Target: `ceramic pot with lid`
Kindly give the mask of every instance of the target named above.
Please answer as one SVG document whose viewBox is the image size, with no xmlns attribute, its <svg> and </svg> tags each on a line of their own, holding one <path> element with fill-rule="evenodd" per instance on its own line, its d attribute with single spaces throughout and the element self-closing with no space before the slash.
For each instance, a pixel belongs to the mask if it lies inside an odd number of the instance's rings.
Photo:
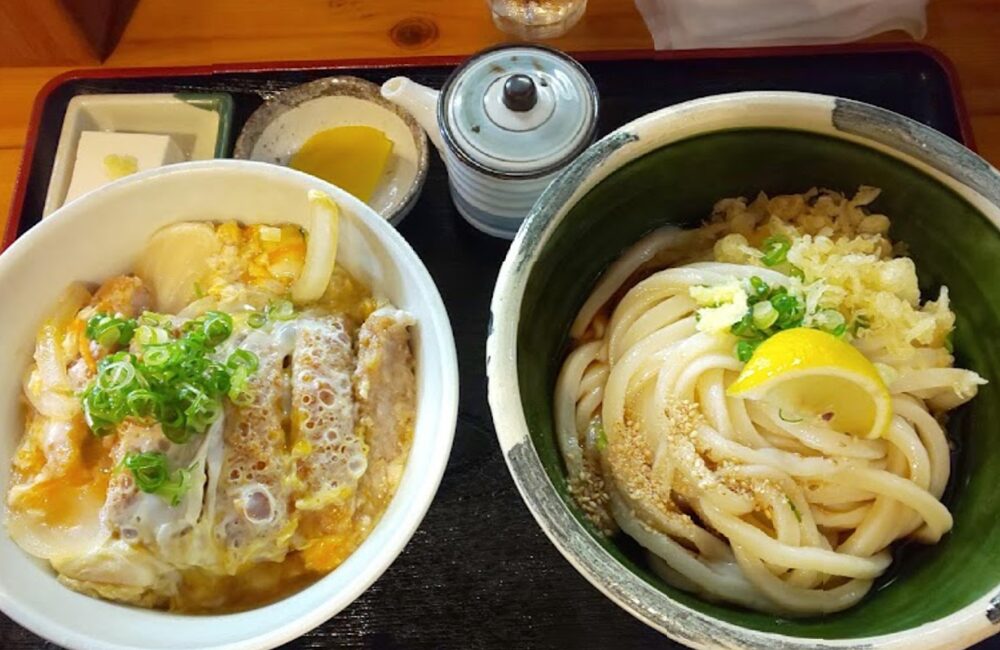
<svg viewBox="0 0 1000 650">
<path fill-rule="evenodd" d="M 472 56 L 452 73 L 439 92 L 404 77 L 395 77 L 382 84 L 381 95 L 408 110 L 419 122 L 438 149 L 448 169 L 451 195 L 458 210 L 473 226 L 491 235 L 510 239 L 550 180 L 592 142 L 597 126 L 598 94 L 592 78 L 578 62 L 554 49 L 529 44 L 493 48 Z"/>
</svg>

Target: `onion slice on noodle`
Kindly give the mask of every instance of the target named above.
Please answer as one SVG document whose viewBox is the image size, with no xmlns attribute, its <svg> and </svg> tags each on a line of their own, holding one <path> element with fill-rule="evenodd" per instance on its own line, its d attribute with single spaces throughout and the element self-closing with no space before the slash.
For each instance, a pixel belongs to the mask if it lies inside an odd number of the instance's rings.
<svg viewBox="0 0 1000 650">
<path fill-rule="evenodd" d="M 311 189 L 308 196 L 311 210 L 311 225 L 308 232 L 306 256 L 302 271 L 292 288 L 292 298 L 295 303 L 302 303 L 317 300 L 322 296 L 329 282 L 335 264 L 339 233 L 339 207 L 327 194 Z"/>
</svg>

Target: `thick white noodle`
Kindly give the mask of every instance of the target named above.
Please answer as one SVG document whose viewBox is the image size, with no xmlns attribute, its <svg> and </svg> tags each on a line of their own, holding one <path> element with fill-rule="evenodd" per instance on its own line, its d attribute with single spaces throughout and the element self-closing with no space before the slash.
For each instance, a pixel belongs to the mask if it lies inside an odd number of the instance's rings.
<svg viewBox="0 0 1000 650">
<path fill-rule="evenodd" d="M 704 261 L 654 272 L 621 295 L 622 286 L 660 253 L 695 239 L 677 231 L 663 230 L 650 235 L 611 266 L 581 310 L 570 332 L 577 345 L 566 359 L 557 382 L 554 407 L 558 442 L 571 479 L 580 477 L 588 458 L 600 458 L 589 469 L 600 472 L 608 513 L 619 527 L 649 552 L 651 568 L 668 583 L 711 599 L 785 615 L 814 615 L 844 610 L 859 601 L 891 563 L 890 544 L 908 535 L 932 543 L 952 528 L 952 516 L 939 500 L 949 479 L 950 459 L 947 437 L 929 408 L 965 401 L 976 376 L 967 371 L 938 366 L 951 363 L 951 357 L 930 351 L 922 356 L 932 367 L 922 370 L 902 369 L 891 387 L 894 414 L 888 434 L 880 440 L 863 440 L 812 422 L 788 422 L 775 408 L 726 396 L 726 389 L 743 367 L 732 354 L 735 338 L 698 332 L 690 286 L 716 285 L 757 275 L 770 284 L 788 285 L 788 276 L 758 267 Z M 597 444 L 593 426 L 599 417 L 607 440 Z M 610 313 L 607 301 L 622 295 Z"/>
</svg>

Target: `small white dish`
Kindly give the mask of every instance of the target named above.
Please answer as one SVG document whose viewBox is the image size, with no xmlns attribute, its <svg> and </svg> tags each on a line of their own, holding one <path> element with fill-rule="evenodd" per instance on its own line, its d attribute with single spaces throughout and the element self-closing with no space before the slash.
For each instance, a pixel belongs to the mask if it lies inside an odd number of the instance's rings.
<svg viewBox="0 0 1000 650">
<path fill-rule="evenodd" d="M 23 429 L 21 378 L 31 358 L 36 328 L 67 285 L 76 280 L 95 282 L 132 269 L 145 243 L 156 230 L 176 222 L 233 219 L 246 223 L 291 223 L 309 228 L 308 189 L 327 192 L 340 206 L 341 216 L 337 262 L 389 301 L 413 314 L 417 322 L 414 334 L 418 402 L 412 444 L 404 475 L 384 515 L 367 539 L 336 569 L 307 588 L 269 605 L 229 615 L 183 615 L 125 606 L 79 594 L 58 582 L 50 567 L 21 550 L 0 526 L 0 609 L 19 624 L 61 646 L 74 649 L 101 650 L 199 648 L 205 650 L 260 650 L 280 645 L 316 627 L 347 606 L 379 578 L 407 544 L 433 500 L 449 456 L 457 418 L 458 373 L 454 341 L 447 313 L 431 276 L 407 242 L 373 210 L 337 187 L 295 170 L 250 161 L 218 160 L 170 165 L 131 176 L 97 189 L 59 210 L 55 218 L 43 220 L 0 255 L 0 300 L 6 317 L 0 320 L 0 339 L 6 342 L 6 362 L 0 370 L 0 484 L 5 505 L 12 457 Z"/>
<path fill-rule="evenodd" d="M 370 126 L 383 132 L 393 143 L 393 149 L 385 171 L 368 205 L 396 226 L 412 208 L 418 198 L 426 176 L 428 164 L 428 151 L 426 135 L 410 114 L 401 108 L 382 98 L 379 87 L 363 79 L 349 76 L 323 78 L 290 88 L 269 99 L 251 115 L 235 143 L 233 157 L 272 163 L 287 166 L 290 159 L 312 135 L 337 126 L 360 125 Z"/>
<path fill-rule="evenodd" d="M 130 93 L 126 94 L 100 94 L 75 96 L 69 101 L 57 147 L 43 211 L 44 218 L 63 205 L 70 184 L 80 136 L 83 131 L 160 134 L 171 136 L 180 149 L 186 161 L 204 160 L 223 157 L 229 142 L 232 108 L 232 97 L 224 93 L 173 94 L 167 93 Z"/>
</svg>

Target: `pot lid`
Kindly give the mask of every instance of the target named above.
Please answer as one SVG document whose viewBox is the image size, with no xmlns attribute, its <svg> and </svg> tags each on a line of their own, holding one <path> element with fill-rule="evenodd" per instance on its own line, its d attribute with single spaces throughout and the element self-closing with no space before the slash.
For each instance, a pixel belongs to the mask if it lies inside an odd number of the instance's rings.
<svg viewBox="0 0 1000 650">
<path fill-rule="evenodd" d="M 595 131 L 598 108 L 597 91 L 592 79 L 579 63 L 561 52 L 540 46 L 506 46 L 478 53 L 454 72 L 442 90 L 439 111 L 442 132 L 449 148 L 467 163 L 489 174 L 522 177 L 541 176 L 561 168 L 590 144 Z"/>
</svg>

